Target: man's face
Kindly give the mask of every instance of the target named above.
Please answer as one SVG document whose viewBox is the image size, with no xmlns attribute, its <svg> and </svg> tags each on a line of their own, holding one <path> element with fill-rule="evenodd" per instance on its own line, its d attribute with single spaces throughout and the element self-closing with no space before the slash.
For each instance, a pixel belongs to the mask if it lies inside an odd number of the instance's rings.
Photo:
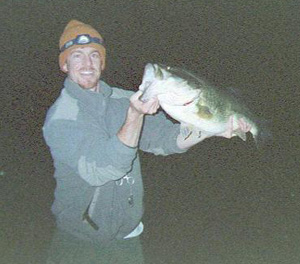
<svg viewBox="0 0 300 264">
<path fill-rule="evenodd" d="M 89 47 L 80 47 L 71 51 L 63 68 L 63 69 L 73 81 L 79 85 L 84 89 L 90 89 L 96 91 L 98 87 L 99 80 L 101 75 L 101 58 L 99 52 L 95 48 Z"/>
</svg>

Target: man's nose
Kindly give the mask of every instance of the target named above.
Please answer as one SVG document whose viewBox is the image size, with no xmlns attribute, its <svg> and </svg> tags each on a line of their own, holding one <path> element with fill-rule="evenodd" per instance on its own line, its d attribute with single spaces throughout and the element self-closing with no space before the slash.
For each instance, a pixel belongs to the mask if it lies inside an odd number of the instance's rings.
<svg viewBox="0 0 300 264">
<path fill-rule="evenodd" d="M 84 62 L 86 66 L 91 66 L 92 65 L 92 61 L 90 57 L 91 56 L 86 55 L 84 61 Z"/>
</svg>

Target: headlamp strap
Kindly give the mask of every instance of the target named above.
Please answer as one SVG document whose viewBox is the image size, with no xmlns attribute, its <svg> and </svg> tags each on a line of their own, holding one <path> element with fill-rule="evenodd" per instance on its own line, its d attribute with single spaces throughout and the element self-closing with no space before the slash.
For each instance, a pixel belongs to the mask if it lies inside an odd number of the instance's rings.
<svg viewBox="0 0 300 264">
<path fill-rule="evenodd" d="M 92 37 L 88 34 L 79 34 L 81 35 L 77 35 L 76 38 L 73 39 L 68 41 L 60 48 L 60 52 L 62 52 L 72 46 L 77 45 L 83 45 L 93 43 L 99 44 L 103 46 L 104 46 L 104 41 L 101 39 L 96 37 Z"/>
</svg>

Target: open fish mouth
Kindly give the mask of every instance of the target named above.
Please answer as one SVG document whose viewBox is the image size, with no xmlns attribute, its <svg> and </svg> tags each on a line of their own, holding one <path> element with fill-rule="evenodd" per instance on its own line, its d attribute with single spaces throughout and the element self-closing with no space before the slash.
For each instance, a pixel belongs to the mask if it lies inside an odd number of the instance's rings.
<svg viewBox="0 0 300 264">
<path fill-rule="evenodd" d="M 141 101 L 146 102 L 153 97 L 157 97 L 161 103 L 165 103 L 176 106 L 186 106 L 194 102 L 199 99 L 201 90 L 199 89 L 193 89 L 185 79 L 178 77 L 171 72 L 171 67 L 163 65 L 158 64 L 154 64 L 148 63 L 145 68 L 142 84 L 140 85 L 139 90 L 143 92 L 140 98 Z"/>
</svg>

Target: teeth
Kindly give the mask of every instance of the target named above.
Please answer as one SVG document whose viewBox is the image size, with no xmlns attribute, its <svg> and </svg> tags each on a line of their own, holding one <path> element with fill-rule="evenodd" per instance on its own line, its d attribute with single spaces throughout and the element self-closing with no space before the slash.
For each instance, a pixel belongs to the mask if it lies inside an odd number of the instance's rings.
<svg viewBox="0 0 300 264">
<path fill-rule="evenodd" d="M 92 74 L 94 72 L 88 71 L 84 71 L 86 72 L 81 72 L 81 74 L 86 75 Z"/>
</svg>

